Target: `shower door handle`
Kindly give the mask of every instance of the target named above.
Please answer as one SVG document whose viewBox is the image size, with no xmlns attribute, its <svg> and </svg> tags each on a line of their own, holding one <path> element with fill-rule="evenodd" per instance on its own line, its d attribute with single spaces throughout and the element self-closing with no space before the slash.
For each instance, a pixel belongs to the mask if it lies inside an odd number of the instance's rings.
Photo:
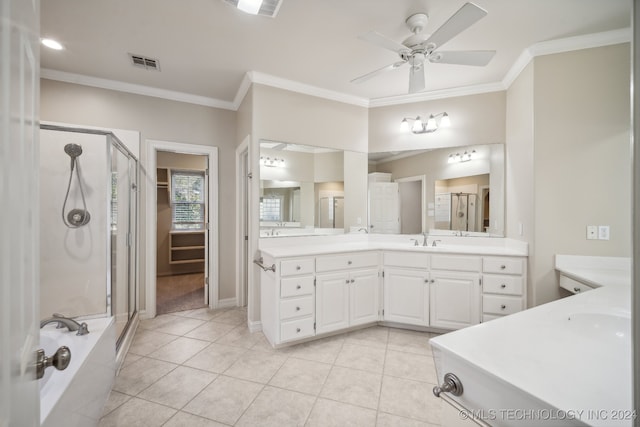
<svg viewBox="0 0 640 427">
<path fill-rule="evenodd" d="M 36 379 L 41 379 L 44 375 L 45 369 L 52 366 L 59 370 L 65 370 L 68 366 L 71 360 L 71 352 L 69 348 L 65 346 L 61 346 L 51 357 L 47 357 L 43 349 L 36 350 Z"/>
</svg>

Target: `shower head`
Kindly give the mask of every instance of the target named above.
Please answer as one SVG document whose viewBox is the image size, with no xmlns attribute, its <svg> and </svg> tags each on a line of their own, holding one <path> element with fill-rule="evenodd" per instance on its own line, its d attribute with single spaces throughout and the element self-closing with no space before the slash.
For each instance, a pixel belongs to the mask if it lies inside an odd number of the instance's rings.
<svg viewBox="0 0 640 427">
<path fill-rule="evenodd" d="M 66 145 L 65 144 L 64 149 L 65 153 L 69 155 L 72 159 L 76 158 L 82 154 L 82 148 L 80 145 L 71 143 Z"/>
</svg>

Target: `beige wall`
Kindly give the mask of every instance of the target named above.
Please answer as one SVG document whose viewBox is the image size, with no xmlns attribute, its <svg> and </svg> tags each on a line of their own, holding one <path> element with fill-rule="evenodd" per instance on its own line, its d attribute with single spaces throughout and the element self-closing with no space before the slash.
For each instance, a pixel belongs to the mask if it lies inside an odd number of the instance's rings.
<svg viewBox="0 0 640 427">
<path fill-rule="evenodd" d="M 483 144 L 501 143 L 505 142 L 505 118 L 506 96 L 504 91 L 489 93 L 383 107 L 371 108 L 369 114 L 369 152 L 395 151 Z M 451 128 L 440 128 L 436 133 L 417 135 L 400 131 L 401 120 L 406 117 L 415 117 L 419 115 L 423 118 L 435 113 L 448 112 L 451 122 Z"/>
<path fill-rule="evenodd" d="M 145 200 L 148 180 L 145 165 L 146 140 L 151 139 L 204 145 L 218 147 L 219 202 L 222 207 L 219 218 L 220 242 L 225 242 L 225 250 L 220 250 L 220 300 L 235 296 L 234 248 L 235 244 L 235 184 L 236 112 L 144 96 L 43 79 L 41 83 L 41 120 L 111 128 L 131 129 L 141 131 L 141 146 L 140 237 L 140 294 L 141 309 L 144 309 L 145 263 L 147 256 L 144 250 L 145 234 Z"/>
<path fill-rule="evenodd" d="M 630 86 L 630 44 L 617 45 L 538 57 L 534 63 L 534 222 L 534 262 L 532 276 L 535 304 L 551 301 L 560 295 L 553 266 L 554 254 L 572 254 L 614 256 L 630 256 L 631 247 L 630 232 L 631 217 Z M 611 237 L 610 241 L 586 240 L 586 225 L 611 225 Z"/>
</svg>

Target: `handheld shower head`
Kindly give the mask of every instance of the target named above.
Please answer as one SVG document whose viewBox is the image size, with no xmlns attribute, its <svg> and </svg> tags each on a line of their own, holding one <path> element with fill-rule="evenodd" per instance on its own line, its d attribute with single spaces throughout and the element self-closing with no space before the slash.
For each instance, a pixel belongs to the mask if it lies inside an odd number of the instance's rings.
<svg viewBox="0 0 640 427">
<path fill-rule="evenodd" d="M 72 159 L 77 157 L 81 155 L 82 153 L 82 148 L 80 145 L 71 143 L 66 145 L 65 144 L 64 149 L 65 153 L 69 155 Z"/>
</svg>

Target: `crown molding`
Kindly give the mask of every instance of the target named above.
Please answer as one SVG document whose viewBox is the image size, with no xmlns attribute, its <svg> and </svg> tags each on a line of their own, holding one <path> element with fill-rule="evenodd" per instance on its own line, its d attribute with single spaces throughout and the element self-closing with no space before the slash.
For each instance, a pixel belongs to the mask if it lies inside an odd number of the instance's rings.
<svg viewBox="0 0 640 427">
<path fill-rule="evenodd" d="M 128 83 L 112 80 L 99 78 L 78 74 L 43 68 L 40 71 L 41 78 L 94 87 L 135 94 L 159 98 L 210 107 L 232 110 L 236 110 L 233 103 L 212 98 L 181 92 Z"/>
<path fill-rule="evenodd" d="M 122 82 L 44 68 L 40 70 L 41 78 L 154 97 L 222 109 L 237 111 L 249 90 L 252 84 L 259 84 L 335 101 L 367 108 L 379 107 L 427 101 L 507 90 L 522 71 L 535 57 L 539 56 L 630 42 L 632 34 L 630 27 L 621 29 L 536 43 L 523 51 L 500 82 L 438 90 L 434 91 L 370 99 L 350 95 L 255 71 L 249 71 L 245 75 L 232 102 L 181 92 Z"/>
<path fill-rule="evenodd" d="M 368 108 L 369 106 L 369 101 L 368 99 L 321 88 L 291 80 L 286 79 L 256 71 L 249 71 L 249 77 L 253 83 L 260 84 L 291 91 L 312 96 Z"/>
</svg>

